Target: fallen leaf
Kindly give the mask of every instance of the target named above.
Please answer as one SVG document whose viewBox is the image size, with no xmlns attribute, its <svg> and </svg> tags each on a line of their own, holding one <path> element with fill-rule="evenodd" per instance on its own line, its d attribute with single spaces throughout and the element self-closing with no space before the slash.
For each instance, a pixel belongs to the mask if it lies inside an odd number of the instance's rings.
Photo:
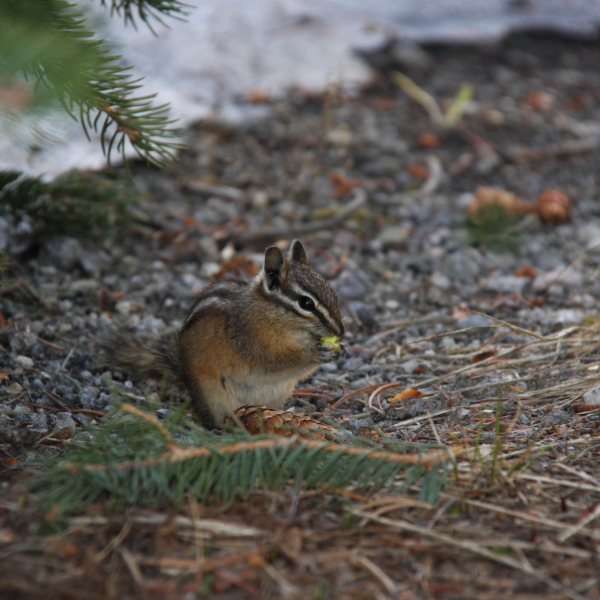
<svg viewBox="0 0 600 600">
<path fill-rule="evenodd" d="M 219 271 L 213 274 L 212 279 L 214 281 L 220 280 L 228 277 L 245 278 L 250 278 L 255 276 L 258 272 L 258 266 L 250 259 L 246 256 L 240 254 L 222 263 Z"/>
<path fill-rule="evenodd" d="M 374 98 L 370 101 L 371 107 L 372 105 L 375 109 L 382 110 L 389 110 L 394 108 L 395 104 L 394 99 L 389 97 L 379 96 Z"/>
<path fill-rule="evenodd" d="M 538 111 L 543 113 L 547 112 L 551 109 L 554 104 L 554 97 L 550 94 L 546 92 L 534 90 L 528 93 L 525 99 L 526 103 L 534 109 Z"/>
<path fill-rule="evenodd" d="M 53 432 L 52 435 L 53 438 L 63 440 L 70 439 L 71 437 L 71 433 L 68 427 L 63 427 Z"/>
<path fill-rule="evenodd" d="M 470 314 L 466 304 L 462 302 L 453 310 L 452 317 L 453 319 L 458 320 L 465 318 L 467 318 Z"/>
<path fill-rule="evenodd" d="M 343 171 L 338 170 L 329 174 L 329 178 L 334 186 L 334 189 L 332 193 L 332 197 L 337 198 L 344 196 L 347 193 L 362 184 L 362 180 L 348 178 Z"/>
<path fill-rule="evenodd" d="M 430 131 L 420 133 L 417 139 L 417 144 L 422 148 L 429 149 L 433 149 L 439 147 L 440 143 L 440 139 L 438 135 Z"/>
<path fill-rule="evenodd" d="M 407 166 L 407 171 L 412 177 L 416 179 L 425 180 L 429 178 L 430 173 L 428 168 L 423 165 L 416 163 L 412 163 Z"/>
<path fill-rule="evenodd" d="M 573 404 L 572 407 L 571 407 L 574 413 L 579 413 L 600 409 L 600 404 Z"/>
<path fill-rule="evenodd" d="M 248 97 L 249 102 L 254 104 L 265 103 L 269 101 L 269 95 L 265 91 L 261 90 L 253 90 L 249 92 Z"/>
<path fill-rule="evenodd" d="M 186 227 L 195 227 L 198 225 L 198 221 L 195 218 L 187 216 L 188 217 L 184 217 L 183 221 L 183 225 Z"/>
<path fill-rule="evenodd" d="M 535 269 L 530 265 L 526 265 L 518 268 L 514 271 L 514 275 L 519 277 L 523 277 L 534 278 L 537 274 Z"/>
<path fill-rule="evenodd" d="M 486 351 L 477 353 L 472 356 L 470 360 L 470 364 L 474 364 L 485 360 L 489 358 L 494 357 L 498 354 L 496 350 L 492 350 L 490 351 Z"/>
<path fill-rule="evenodd" d="M 391 403 L 409 398 L 417 398 L 423 395 L 422 392 L 415 389 L 410 388 L 406 390 L 387 400 Z"/>
</svg>

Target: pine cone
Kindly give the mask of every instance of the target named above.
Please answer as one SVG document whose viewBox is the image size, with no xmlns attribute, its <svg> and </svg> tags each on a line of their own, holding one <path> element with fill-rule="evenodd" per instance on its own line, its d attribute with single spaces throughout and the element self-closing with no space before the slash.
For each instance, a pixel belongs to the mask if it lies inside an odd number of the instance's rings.
<svg viewBox="0 0 600 600">
<path fill-rule="evenodd" d="M 535 211 L 535 206 L 521 200 L 513 193 L 502 189 L 480 186 L 477 189 L 467 208 L 467 214 L 471 217 L 480 218 L 485 216 L 485 208 L 491 205 L 497 205 L 502 207 L 506 214 L 519 214 Z"/>
<path fill-rule="evenodd" d="M 551 188 L 540 193 L 536 200 L 537 213 L 542 221 L 557 224 L 564 223 L 570 220 L 571 216 L 571 202 L 569 196 L 559 188 Z"/>
<path fill-rule="evenodd" d="M 242 405 L 234 413 L 240 420 L 250 434 L 268 433 L 286 436 L 297 435 L 302 438 L 315 440 L 336 439 L 336 429 L 330 426 L 305 415 L 278 409 L 271 409 L 264 405 Z"/>
</svg>

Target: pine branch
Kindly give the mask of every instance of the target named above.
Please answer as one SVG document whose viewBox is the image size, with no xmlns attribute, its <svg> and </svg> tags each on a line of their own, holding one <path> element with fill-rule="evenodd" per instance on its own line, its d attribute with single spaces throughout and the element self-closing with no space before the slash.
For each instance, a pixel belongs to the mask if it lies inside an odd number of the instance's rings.
<svg viewBox="0 0 600 600">
<path fill-rule="evenodd" d="M 43 496 L 44 502 L 52 517 L 82 511 L 91 502 L 107 497 L 113 505 L 152 505 L 165 500 L 181 503 L 190 492 L 202 502 L 227 501 L 244 496 L 253 490 L 282 488 L 300 476 L 305 487 L 322 487 L 333 490 L 349 486 L 362 491 L 384 489 L 400 491 L 422 479 L 422 499 L 433 502 L 445 481 L 446 465 L 453 455 L 442 449 L 413 444 L 393 443 L 384 449 L 373 447 L 360 438 L 354 438 L 351 444 L 304 440 L 296 437 L 252 436 L 241 430 L 217 434 L 191 424 L 183 425 L 175 420 L 159 422 L 155 416 L 125 404 L 120 413 L 98 428 L 91 428 L 71 445 L 71 450 L 46 462 L 43 473 L 34 481 L 34 486 Z"/>
<path fill-rule="evenodd" d="M 76 12 L 74 6 L 63 0 L 5 0 L 0 6 L 0 81 L 16 82 L 20 73 L 36 82 L 28 104 L 56 98 L 71 116 L 80 121 L 88 138 L 90 129 L 100 131 L 102 147 L 109 161 L 113 149 L 124 155 L 127 141 L 141 157 L 155 164 L 161 164 L 173 157 L 173 153 L 182 146 L 174 140 L 177 134 L 167 113 L 167 105 L 154 106 L 153 101 L 156 95 L 136 96 L 136 91 L 141 87 L 140 80 L 133 79 L 119 62 L 119 57 L 111 54 L 106 41 L 93 39 L 94 32 L 86 28 L 84 18 Z M 147 1 L 135 3 L 142 18 L 148 18 L 150 8 L 169 10 L 168 6 L 174 2 Z M 118 4 L 127 16 L 131 11 L 131 2 L 126 0 Z"/>
<path fill-rule="evenodd" d="M 123 17 L 126 24 L 129 23 L 135 27 L 134 10 L 137 10 L 138 16 L 151 29 L 150 19 L 154 19 L 162 24 L 161 14 L 169 16 L 173 18 L 184 18 L 188 13 L 184 10 L 189 6 L 177 0 L 100 0 L 103 6 L 110 4 L 110 10 L 111 14 L 116 13 Z"/>
<path fill-rule="evenodd" d="M 140 193 L 127 175 L 121 172 L 69 172 L 56 178 L 50 183 L 38 177 L 27 177 L 16 171 L 0 171 L 0 215 L 7 219 L 13 228 L 23 221 L 28 222 L 34 229 L 36 236 L 67 235 L 101 240 L 121 231 L 131 222 L 133 215 L 132 208 Z"/>
</svg>

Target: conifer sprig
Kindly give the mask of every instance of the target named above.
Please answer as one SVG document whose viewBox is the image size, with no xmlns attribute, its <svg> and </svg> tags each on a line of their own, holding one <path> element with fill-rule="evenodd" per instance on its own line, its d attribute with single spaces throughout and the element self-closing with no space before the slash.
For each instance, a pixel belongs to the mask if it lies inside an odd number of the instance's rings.
<svg viewBox="0 0 600 600">
<path fill-rule="evenodd" d="M 102 5 L 106 6 L 110 4 L 110 10 L 111 14 L 116 13 L 120 15 L 124 18 L 126 24 L 129 23 L 135 26 L 135 21 L 134 12 L 137 12 L 137 16 L 151 28 L 150 18 L 164 24 L 160 15 L 166 15 L 175 18 L 184 18 L 187 14 L 185 10 L 187 6 L 178 0 L 100 0 Z"/>
<path fill-rule="evenodd" d="M 73 5 L 63 0 L 4 0 L 0 6 L 0 85 L 14 84 L 22 76 L 36 83 L 29 102 L 30 107 L 55 97 L 69 114 L 80 121 L 89 139 L 89 129 L 100 130 L 102 147 L 109 160 L 112 151 L 116 150 L 124 155 L 128 141 L 141 157 L 155 164 L 161 164 L 173 157 L 173 153 L 182 146 L 175 140 L 177 132 L 167 114 L 167 105 L 153 105 L 155 95 L 135 96 L 141 86 L 139 79 L 133 79 L 119 61 L 120 57 L 112 54 L 105 40 L 94 39 L 94 32 L 87 28 L 84 20 Z M 155 11 L 176 12 L 178 3 L 173 0 L 124 1 L 112 3 L 116 11 L 122 11 L 127 21 L 132 19 L 132 4 L 136 6 L 140 17 L 145 20 Z"/>
<path fill-rule="evenodd" d="M 322 487 L 333 490 L 349 486 L 362 491 L 385 489 L 392 491 L 405 489 L 421 479 L 421 499 L 431 502 L 435 499 L 446 478 L 446 463 L 452 456 L 443 449 L 420 445 L 390 442 L 386 447 L 376 446 L 360 438 L 352 438 L 350 442 L 336 443 L 267 435 L 253 436 L 239 430 L 218 434 L 188 423 L 184 425 L 176 419 L 160 422 L 152 415 L 130 405 L 124 405 L 118 414 L 99 427 L 91 428 L 71 444 L 70 450 L 48 461 L 34 484 L 43 495 L 45 505 L 53 516 L 80 512 L 91 502 L 105 498 L 115 505 L 152 505 L 165 500 L 181 503 L 190 492 L 202 502 L 233 500 L 256 490 L 281 488 L 300 477 L 305 487 Z"/>
</svg>

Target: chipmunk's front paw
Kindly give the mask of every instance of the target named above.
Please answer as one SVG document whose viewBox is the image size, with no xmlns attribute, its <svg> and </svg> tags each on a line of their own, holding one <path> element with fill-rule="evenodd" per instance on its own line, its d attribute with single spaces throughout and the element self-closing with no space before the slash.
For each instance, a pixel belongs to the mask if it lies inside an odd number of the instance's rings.
<svg viewBox="0 0 600 600">
<path fill-rule="evenodd" d="M 331 362 L 339 360 L 347 355 L 347 351 L 345 347 L 339 343 L 339 338 L 336 336 L 332 337 L 321 338 L 320 343 L 317 348 L 319 362 L 324 363 Z"/>
</svg>

